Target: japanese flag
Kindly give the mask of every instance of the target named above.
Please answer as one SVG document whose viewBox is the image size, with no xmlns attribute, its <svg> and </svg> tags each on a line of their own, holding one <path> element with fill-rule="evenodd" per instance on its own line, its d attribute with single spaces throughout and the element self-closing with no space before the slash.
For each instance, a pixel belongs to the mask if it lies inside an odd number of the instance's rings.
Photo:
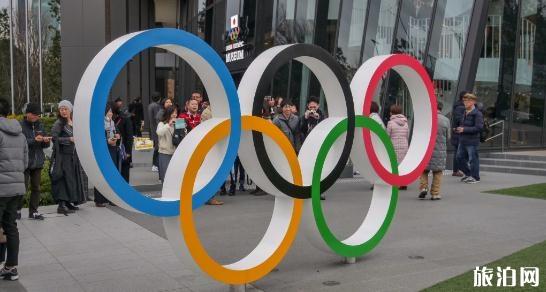
<svg viewBox="0 0 546 292">
<path fill-rule="evenodd" d="M 239 26 L 238 23 L 239 18 L 238 15 L 235 15 L 231 17 L 231 22 L 230 20 L 231 25 L 231 29 L 236 28 Z"/>
</svg>

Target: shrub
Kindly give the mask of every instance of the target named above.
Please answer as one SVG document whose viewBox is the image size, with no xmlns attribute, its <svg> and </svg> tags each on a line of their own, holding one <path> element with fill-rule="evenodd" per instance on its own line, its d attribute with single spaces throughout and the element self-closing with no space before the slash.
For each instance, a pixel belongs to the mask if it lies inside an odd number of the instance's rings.
<svg viewBox="0 0 546 292">
<path fill-rule="evenodd" d="M 45 116 L 41 118 L 41 121 L 44 126 L 46 133 L 51 133 L 51 129 L 53 125 L 57 118 L 55 117 L 51 117 Z M 24 115 L 20 115 L 22 114 L 18 115 L 12 115 L 8 116 L 8 118 L 12 118 L 18 120 L 18 121 L 22 121 L 24 117 Z"/>
<path fill-rule="evenodd" d="M 50 162 L 47 158 L 41 173 L 41 180 L 40 189 L 41 193 L 39 206 L 42 206 L 55 204 L 51 192 L 51 182 L 49 176 L 48 170 L 49 168 Z M 23 199 L 23 207 L 28 208 L 30 196 L 30 189 L 28 188 L 26 193 Z"/>
</svg>

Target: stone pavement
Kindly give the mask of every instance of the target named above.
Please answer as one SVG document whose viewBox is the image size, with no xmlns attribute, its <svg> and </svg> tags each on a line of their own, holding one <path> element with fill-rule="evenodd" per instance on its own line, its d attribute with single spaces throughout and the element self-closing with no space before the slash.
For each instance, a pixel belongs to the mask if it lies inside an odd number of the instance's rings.
<svg viewBox="0 0 546 292">
<path fill-rule="evenodd" d="M 252 288 L 267 291 L 415 291 L 489 262 L 546 239 L 546 201 L 480 193 L 481 191 L 546 181 L 544 177 L 483 173 L 482 183 L 475 185 L 460 184 L 454 177 L 444 176 L 443 201 L 420 201 L 416 199 L 417 188 L 414 184 L 400 194 L 397 212 L 391 228 L 378 247 L 352 265 L 344 264 L 341 258 L 320 251 L 311 246 L 300 232 L 288 255 L 274 272 L 252 284 Z M 194 274 L 181 265 L 165 239 L 161 219 L 127 212 L 118 208 L 96 208 L 91 204 L 87 204 L 73 216 L 57 216 L 54 205 L 40 210 L 47 213 L 46 221 L 38 222 L 26 219 L 20 220 L 21 245 L 19 282 L 0 281 L 0 291 L 228 291 L 227 287 L 219 284 L 200 274 Z M 233 262 L 251 251 L 265 230 L 271 213 L 273 197 L 254 197 L 245 192 L 233 197 L 220 197 L 227 202 L 224 206 L 205 206 L 196 211 L 195 215 L 202 241 L 211 255 L 223 263 Z M 349 235 L 364 217 L 371 198 L 369 184 L 358 178 L 341 180 L 328 192 L 324 207 L 330 226 L 339 237 Z"/>
</svg>

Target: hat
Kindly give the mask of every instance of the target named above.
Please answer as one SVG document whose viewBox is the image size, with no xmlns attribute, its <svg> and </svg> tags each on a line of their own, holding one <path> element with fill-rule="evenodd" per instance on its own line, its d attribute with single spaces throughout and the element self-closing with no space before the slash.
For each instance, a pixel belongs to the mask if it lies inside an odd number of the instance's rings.
<svg viewBox="0 0 546 292">
<path fill-rule="evenodd" d="M 41 114 L 41 110 L 39 105 L 35 103 L 30 103 L 26 105 L 25 113 L 31 113 L 36 115 L 40 115 Z"/>
<path fill-rule="evenodd" d="M 72 113 L 73 107 L 73 106 L 71 102 L 67 100 L 63 100 L 58 104 L 58 108 L 64 107 L 68 108 Z"/>
</svg>

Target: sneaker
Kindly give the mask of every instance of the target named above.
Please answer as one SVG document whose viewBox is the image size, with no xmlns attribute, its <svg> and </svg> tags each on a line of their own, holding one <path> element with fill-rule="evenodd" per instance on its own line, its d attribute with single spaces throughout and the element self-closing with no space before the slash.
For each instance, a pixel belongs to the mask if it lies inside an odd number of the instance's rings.
<svg viewBox="0 0 546 292">
<path fill-rule="evenodd" d="M 154 165 L 154 167 L 153 165 L 151 171 L 154 172 L 158 172 L 159 171 L 158 167 Z"/>
<path fill-rule="evenodd" d="M 470 178 L 470 176 L 468 176 L 464 175 L 460 180 L 461 182 L 465 182 L 466 180 Z"/>
<path fill-rule="evenodd" d="M 239 191 L 243 192 L 247 190 L 245 189 L 244 184 L 240 184 L 239 187 Z"/>
<path fill-rule="evenodd" d="M 456 171 L 458 172 L 454 172 L 453 171 L 452 176 L 457 177 L 462 177 L 465 175 L 460 171 Z"/>
<path fill-rule="evenodd" d="M 0 277 L 1 277 L 5 280 L 7 280 L 14 281 L 19 279 L 19 276 L 16 267 L 8 268 L 4 266 L 0 271 Z"/>
<path fill-rule="evenodd" d="M 218 199 L 213 198 L 207 202 L 206 201 L 206 205 L 215 205 L 217 206 L 225 204 L 221 201 L 216 200 Z"/>
<path fill-rule="evenodd" d="M 29 214 L 29 219 L 38 220 L 44 220 L 44 216 L 43 215 L 36 212 L 35 213 Z"/>
<path fill-rule="evenodd" d="M 418 197 L 419 199 L 424 200 L 427 195 L 428 191 L 427 189 L 423 189 L 423 191 L 422 189 Z"/>
<path fill-rule="evenodd" d="M 326 200 L 325 195 L 321 194 L 320 196 L 320 200 Z"/>
<path fill-rule="evenodd" d="M 472 177 L 469 177 L 468 179 L 464 181 L 465 183 L 470 184 L 475 184 L 480 182 L 480 180 L 477 180 Z"/>
<path fill-rule="evenodd" d="M 431 200 L 440 200 L 441 198 L 441 196 L 439 195 L 433 196 L 435 195 L 431 196 Z"/>
</svg>

